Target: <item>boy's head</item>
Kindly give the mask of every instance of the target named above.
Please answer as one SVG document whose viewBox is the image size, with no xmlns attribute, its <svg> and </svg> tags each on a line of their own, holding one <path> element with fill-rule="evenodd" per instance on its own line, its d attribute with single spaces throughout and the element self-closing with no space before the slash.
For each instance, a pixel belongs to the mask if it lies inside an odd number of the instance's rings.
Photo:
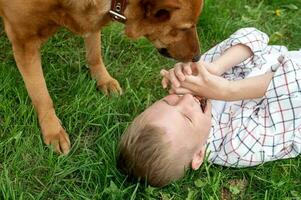
<svg viewBox="0 0 301 200">
<path fill-rule="evenodd" d="M 162 187 L 180 178 L 184 175 L 186 169 L 191 166 L 195 170 L 199 168 L 204 160 L 205 148 L 211 125 L 211 104 L 208 103 L 203 113 L 199 100 L 188 94 L 183 96 L 174 95 L 170 95 L 158 101 L 152 105 L 136 118 L 123 135 L 120 142 L 119 147 L 118 167 L 131 177 L 140 177 L 147 180 L 148 183 L 154 186 Z"/>
</svg>

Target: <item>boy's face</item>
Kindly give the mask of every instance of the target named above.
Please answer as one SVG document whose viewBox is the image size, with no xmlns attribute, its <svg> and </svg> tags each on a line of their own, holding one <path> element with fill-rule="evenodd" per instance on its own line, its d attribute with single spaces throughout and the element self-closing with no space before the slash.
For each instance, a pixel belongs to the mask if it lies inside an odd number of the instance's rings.
<svg viewBox="0 0 301 200">
<path fill-rule="evenodd" d="M 211 104 L 208 102 L 206 107 L 203 112 L 201 108 L 200 103 L 196 98 L 189 94 L 182 96 L 174 95 L 170 95 L 156 102 L 151 106 L 143 112 L 141 117 L 145 120 L 150 124 L 161 127 L 165 129 L 167 133 L 167 137 L 172 143 L 172 148 L 176 151 L 180 148 L 184 146 L 194 151 L 198 151 L 203 148 L 207 141 L 211 126 Z"/>
</svg>

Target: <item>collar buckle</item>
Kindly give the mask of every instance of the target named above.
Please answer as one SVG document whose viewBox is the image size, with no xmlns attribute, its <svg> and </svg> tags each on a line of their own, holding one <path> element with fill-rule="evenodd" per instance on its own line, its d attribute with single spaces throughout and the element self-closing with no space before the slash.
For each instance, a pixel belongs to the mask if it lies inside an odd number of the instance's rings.
<svg viewBox="0 0 301 200">
<path fill-rule="evenodd" d="M 123 15 L 126 6 L 127 0 L 112 0 L 111 8 L 109 12 L 110 16 L 115 20 L 123 23 L 125 22 L 127 18 Z"/>
</svg>

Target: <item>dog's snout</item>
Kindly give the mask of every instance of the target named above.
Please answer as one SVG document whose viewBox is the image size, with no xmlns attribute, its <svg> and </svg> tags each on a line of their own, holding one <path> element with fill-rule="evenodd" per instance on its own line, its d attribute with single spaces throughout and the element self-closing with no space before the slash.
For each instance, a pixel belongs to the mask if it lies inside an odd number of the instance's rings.
<svg viewBox="0 0 301 200">
<path fill-rule="evenodd" d="M 160 48 L 162 49 L 158 49 L 159 53 L 164 56 L 170 58 L 171 58 L 171 56 L 168 51 L 168 49 L 164 48 Z"/>
<path fill-rule="evenodd" d="M 200 60 L 201 56 L 199 53 L 198 55 L 197 55 L 192 58 L 192 62 L 198 62 Z"/>
</svg>

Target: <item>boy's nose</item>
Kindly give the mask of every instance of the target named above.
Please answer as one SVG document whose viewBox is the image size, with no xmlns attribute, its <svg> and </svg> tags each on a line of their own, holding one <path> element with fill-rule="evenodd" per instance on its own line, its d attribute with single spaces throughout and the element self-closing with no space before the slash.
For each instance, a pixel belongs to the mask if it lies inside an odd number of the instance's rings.
<svg viewBox="0 0 301 200">
<path fill-rule="evenodd" d="M 180 105 L 182 103 L 186 105 L 191 105 L 189 103 L 193 101 L 194 101 L 194 97 L 190 94 L 185 94 L 185 96 L 184 94 L 179 102 Z"/>
</svg>

